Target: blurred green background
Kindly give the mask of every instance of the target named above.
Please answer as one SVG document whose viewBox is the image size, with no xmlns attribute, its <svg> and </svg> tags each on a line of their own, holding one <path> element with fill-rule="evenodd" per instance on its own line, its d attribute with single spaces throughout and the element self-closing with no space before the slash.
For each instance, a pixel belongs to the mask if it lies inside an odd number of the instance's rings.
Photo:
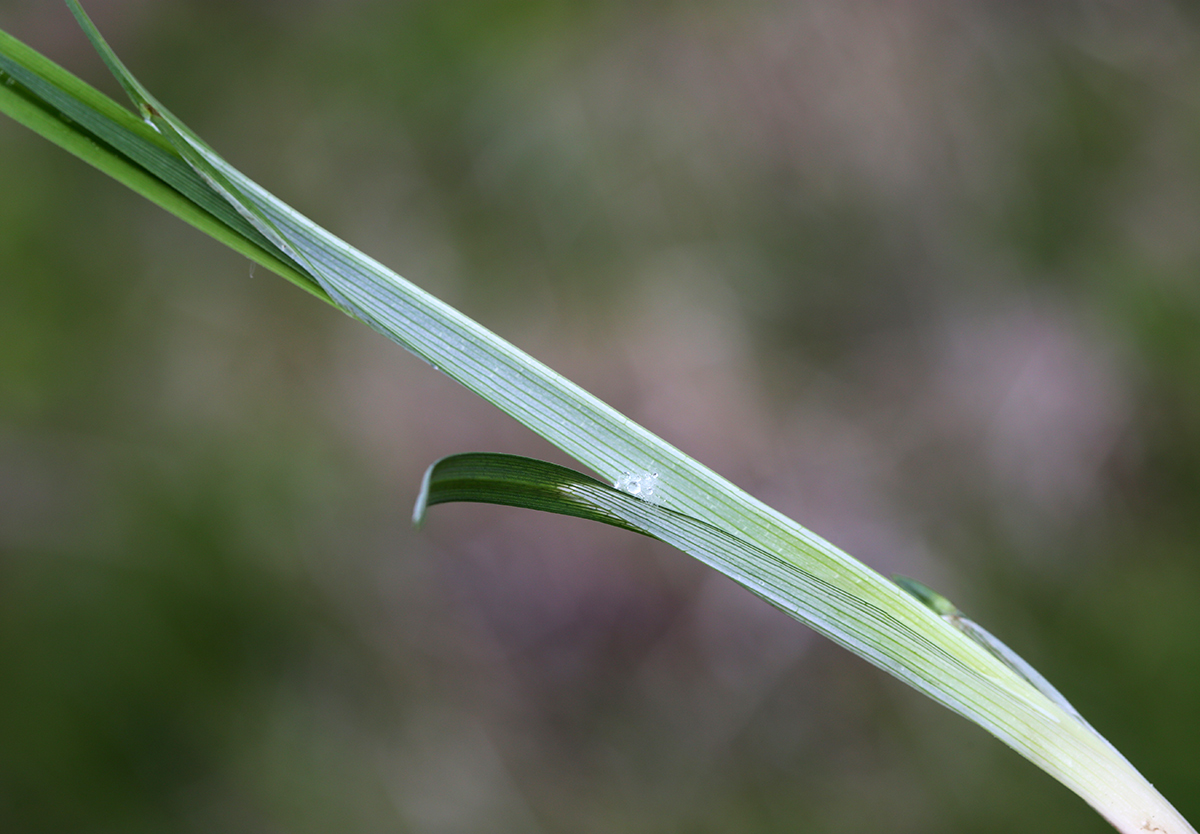
<svg viewBox="0 0 1200 834">
<path fill-rule="evenodd" d="M 236 166 L 319 222 L 500 333 L 876 569 L 926 580 L 1029 659 L 1193 821 L 1200 820 L 1200 559 L 1200 21 L 1191 3 L 710 2 L 93 0 L 85 5 L 135 75 Z M 241 259 L 10 121 L 0 121 L 0 824 L 4 832 L 980 832 L 1108 830 L 1081 801 L 991 738 L 666 546 L 579 521 L 484 506 L 437 507 L 420 533 L 407 520 L 422 470 L 443 453 L 490 449 L 564 460 L 543 442 L 390 343 Z M 0 26 L 119 99 L 119 92 L 59 2 L 0 0 Z"/>
</svg>

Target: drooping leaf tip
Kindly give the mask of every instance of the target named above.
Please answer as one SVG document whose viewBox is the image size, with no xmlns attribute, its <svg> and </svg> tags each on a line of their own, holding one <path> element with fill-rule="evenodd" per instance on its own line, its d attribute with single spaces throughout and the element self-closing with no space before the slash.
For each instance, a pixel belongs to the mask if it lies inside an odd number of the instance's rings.
<svg viewBox="0 0 1200 834">
<path fill-rule="evenodd" d="M 439 462 L 435 462 L 426 469 L 422 479 L 418 495 L 415 502 L 413 510 L 412 519 L 413 526 L 418 529 L 422 526 L 428 506 L 432 474 Z"/>
</svg>

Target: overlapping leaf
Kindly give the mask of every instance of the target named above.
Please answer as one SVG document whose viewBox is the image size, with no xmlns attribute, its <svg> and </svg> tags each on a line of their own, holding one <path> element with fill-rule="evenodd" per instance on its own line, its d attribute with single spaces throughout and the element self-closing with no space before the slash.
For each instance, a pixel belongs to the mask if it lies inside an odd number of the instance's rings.
<svg viewBox="0 0 1200 834">
<path fill-rule="evenodd" d="M 150 125 L 145 124 L 83 83 L 0 32 L 0 109 L 212 235 L 373 327 L 502 409 L 613 483 L 632 473 L 654 472 L 664 488 L 654 504 L 581 474 L 540 462 L 488 454 L 444 459 L 431 469 L 421 495 L 426 504 L 449 500 L 488 500 L 593 518 L 660 538 L 717 568 L 781 609 L 988 730 L 1084 797 L 1122 831 L 1157 830 L 1181 834 L 1192 830 L 1111 746 L 1022 667 L 843 552 L 763 504 L 492 333 L 301 216 L 229 165 L 151 96 L 119 62 L 74 0 L 67 0 L 97 48 Z"/>
</svg>

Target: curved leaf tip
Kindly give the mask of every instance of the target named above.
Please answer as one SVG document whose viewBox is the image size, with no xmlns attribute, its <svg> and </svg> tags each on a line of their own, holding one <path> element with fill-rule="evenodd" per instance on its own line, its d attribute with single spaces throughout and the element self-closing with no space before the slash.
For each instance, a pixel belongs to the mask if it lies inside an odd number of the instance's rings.
<svg viewBox="0 0 1200 834">
<path fill-rule="evenodd" d="M 526 457 L 497 453 L 474 452 L 451 455 L 434 462 L 425 472 L 413 510 L 413 523 L 418 526 L 422 524 L 429 507 L 448 502 L 473 502 L 499 504 L 574 516 L 601 522 L 648 535 L 645 530 L 590 500 L 585 496 L 608 493 L 623 499 L 648 503 L 601 481 L 561 465 Z"/>
</svg>

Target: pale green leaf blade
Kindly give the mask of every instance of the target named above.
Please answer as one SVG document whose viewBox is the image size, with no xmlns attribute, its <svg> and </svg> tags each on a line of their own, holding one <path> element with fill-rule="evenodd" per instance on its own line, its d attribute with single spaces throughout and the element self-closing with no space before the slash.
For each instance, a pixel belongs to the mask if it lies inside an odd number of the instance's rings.
<svg viewBox="0 0 1200 834">
<path fill-rule="evenodd" d="M 871 608 L 803 570 L 790 561 L 706 523 L 633 496 L 587 476 L 548 462 L 492 453 L 471 453 L 445 457 L 431 466 L 424 477 L 413 518 L 420 522 L 429 506 L 454 501 L 480 501 L 560 513 L 623 527 L 667 542 L 733 578 L 754 593 L 807 623 L 800 611 L 811 608 L 814 600 L 824 600 L 824 609 L 837 612 L 839 627 L 828 635 L 844 645 L 856 635 L 868 641 L 884 634 L 919 645 L 923 636 L 899 632 L 887 612 Z M 946 657 L 952 666 L 957 666 L 978 714 L 1000 716 L 1012 711 L 1023 716 L 1011 731 L 1034 733 L 1025 740 L 1042 754 L 1027 755 L 1090 802 L 1122 831 L 1154 830 L 1184 832 L 1192 830 L 1115 749 L 1097 734 L 1041 675 L 995 638 L 982 639 L 947 599 L 914 580 L 898 576 L 898 583 L 939 615 L 941 622 L 965 635 L 1000 664 L 989 668 L 968 665 L 961 654 Z M 942 647 L 930 642 L 922 650 L 935 655 L 943 651 Z"/>
<path fill-rule="evenodd" d="M 160 136 L 129 127 L 102 141 L 114 147 L 131 137 L 137 141 L 105 160 L 127 158 L 220 222 L 205 230 L 226 240 L 251 241 L 255 252 L 271 254 L 269 267 L 309 286 L 468 387 L 612 482 L 637 473 L 655 473 L 662 485 L 658 505 L 634 498 L 597 481 L 563 481 L 556 490 L 564 497 L 680 547 L 725 572 L 807 624 L 987 729 L 1076 791 L 1122 830 L 1193 831 L 1155 791 L 1105 742 L 991 650 L 864 565 L 758 501 L 508 343 L 312 223 L 235 170 L 151 97 L 106 48 L 95 29 L 88 29 L 93 41 Z M 76 121 L 90 109 L 103 115 L 105 109 L 53 82 L 24 100 L 47 102 Z M 0 105 L 49 130 L 46 124 L 6 95 Z M 30 63 L 14 57 L 5 41 L 0 50 L 18 70 Z M 83 21 L 84 17 L 75 0 L 67 0 Z"/>
</svg>

